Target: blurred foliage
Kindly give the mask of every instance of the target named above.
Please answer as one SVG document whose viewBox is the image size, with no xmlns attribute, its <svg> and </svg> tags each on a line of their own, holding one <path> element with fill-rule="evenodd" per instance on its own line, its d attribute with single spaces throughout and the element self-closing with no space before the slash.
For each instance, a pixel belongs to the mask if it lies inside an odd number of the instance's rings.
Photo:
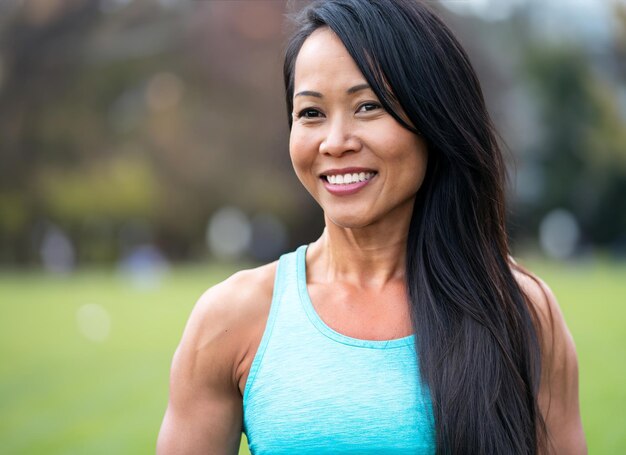
<svg viewBox="0 0 626 455">
<path fill-rule="evenodd" d="M 100 219 L 118 223 L 136 217 L 152 219 L 156 202 L 156 187 L 153 174 L 145 163 L 138 160 L 134 162 L 125 157 L 116 157 L 101 163 L 91 163 L 83 168 L 76 170 L 65 168 L 43 168 L 38 178 L 37 190 L 41 194 L 44 206 L 48 208 L 50 216 L 63 225 L 77 223 L 86 219 Z"/>
<path fill-rule="evenodd" d="M 154 243 L 172 259 L 189 259 L 206 255 L 205 234 L 208 220 L 221 206 L 235 205 L 251 216 L 268 212 L 287 225 L 291 247 L 318 236 L 323 222 L 320 211 L 295 178 L 288 157 L 288 135 L 282 83 L 282 51 L 289 27 L 284 20 L 284 12 L 307 3 L 265 0 L 192 2 L 161 1 L 81 0 L 66 1 L 28 0 L 20 2 L 0 2 L 0 263 L 37 264 L 46 226 L 57 226 L 72 240 L 80 263 L 116 260 L 134 244 Z M 526 9 L 504 21 L 488 22 L 475 17 L 461 17 L 438 7 L 469 51 L 481 79 L 489 106 L 499 129 L 523 164 L 542 170 L 538 178 L 520 182 L 526 188 L 537 187 L 533 198 L 514 198 L 512 235 L 533 240 L 544 214 L 556 207 L 570 209 L 581 225 L 583 240 L 590 245 L 614 248 L 625 242 L 626 224 L 626 150 L 624 82 L 626 78 L 626 7 L 616 2 L 612 44 L 602 56 L 595 55 L 579 42 L 553 44 L 535 39 Z M 515 118 L 532 118 L 538 129 L 524 129 Z M 130 240 L 123 235 L 130 230 L 136 233 Z"/>
<path fill-rule="evenodd" d="M 545 184 L 541 199 L 531 208 L 538 224 L 537 216 L 555 207 L 565 208 L 574 214 L 582 226 L 588 243 L 607 246 L 616 241 L 626 241 L 626 200 L 622 196 L 626 191 L 626 120 L 620 112 L 615 88 L 590 69 L 588 60 L 580 49 L 566 46 L 558 47 L 547 47 L 542 43 L 529 48 L 526 62 L 529 81 L 536 93 L 539 104 L 539 121 L 542 127 L 537 133 L 542 139 L 533 151 L 545 170 Z"/>
<path fill-rule="evenodd" d="M 0 31 L 0 59 L 2 71 L 0 86 L 0 262 L 37 263 L 41 225 L 60 226 L 76 244 L 79 261 L 95 261 L 90 244 L 108 242 L 109 260 L 121 255 L 118 236 L 128 223 L 142 223 L 149 227 L 139 242 L 154 242 L 172 258 L 187 258 L 204 254 L 204 232 L 211 213 L 224 204 L 233 204 L 251 212 L 269 212 L 297 226 L 299 210 L 312 206 L 290 173 L 286 141 L 286 122 L 280 76 L 282 2 L 248 2 L 238 6 L 225 2 L 180 3 L 91 1 L 56 2 L 28 1 L 8 7 L 5 3 Z M 249 28 L 252 20 L 265 19 L 264 27 Z"/>
</svg>

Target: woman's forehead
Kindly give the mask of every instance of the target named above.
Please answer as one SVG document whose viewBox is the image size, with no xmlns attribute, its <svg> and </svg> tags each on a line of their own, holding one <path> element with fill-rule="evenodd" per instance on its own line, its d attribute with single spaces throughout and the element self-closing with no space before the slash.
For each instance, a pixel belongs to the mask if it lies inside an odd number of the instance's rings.
<svg viewBox="0 0 626 455">
<path fill-rule="evenodd" d="M 337 35 L 329 29 L 325 27 L 317 30 L 305 40 L 296 59 L 294 78 L 294 92 L 296 93 L 302 90 L 315 90 L 323 87 L 340 89 L 344 91 L 354 86 L 366 83 L 365 79 L 358 67 Z"/>
</svg>

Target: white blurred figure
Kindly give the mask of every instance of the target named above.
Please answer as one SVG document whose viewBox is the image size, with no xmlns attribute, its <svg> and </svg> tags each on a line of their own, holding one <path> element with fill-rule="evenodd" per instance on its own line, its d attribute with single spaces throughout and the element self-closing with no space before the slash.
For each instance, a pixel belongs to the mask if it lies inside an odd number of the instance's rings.
<svg viewBox="0 0 626 455">
<path fill-rule="evenodd" d="M 554 259 L 564 260 L 572 257 L 577 248 L 580 237 L 580 229 L 576 218 L 568 211 L 564 209 L 555 209 L 550 212 L 542 219 L 539 229 L 539 238 L 541 247 L 545 254 Z"/>
<path fill-rule="evenodd" d="M 272 261 L 278 258 L 279 255 L 285 252 L 288 242 L 288 238 L 287 231 L 284 224 L 277 218 L 270 214 L 263 213 L 255 216 L 252 220 L 252 238 L 250 248 L 250 252 L 254 259 L 264 262 Z"/>
<path fill-rule="evenodd" d="M 87 339 L 94 342 L 103 342 L 107 340 L 110 334 L 111 324 L 111 319 L 109 313 L 103 306 L 93 303 L 83 305 L 77 310 L 76 317 L 79 332 Z"/>
<path fill-rule="evenodd" d="M 67 274 L 73 271 L 76 264 L 75 249 L 69 237 L 57 226 L 51 225 L 45 229 L 39 251 L 43 267 L 48 272 L 58 274 Z"/>
<path fill-rule="evenodd" d="M 235 207 L 223 207 L 213 214 L 208 225 L 206 237 L 207 244 L 212 254 L 221 259 L 234 260 L 240 259 L 247 251 L 250 245 L 252 236 L 252 229 L 249 221 L 246 215 L 239 209 Z"/>
<path fill-rule="evenodd" d="M 128 253 L 120 261 L 118 270 L 122 274 L 124 278 L 128 279 L 135 288 L 142 290 L 153 290 L 159 288 L 165 275 L 169 272 L 169 263 L 161 251 L 154 245 L 147 243 L 138 245 L 130 249 Z"/>
</svg>

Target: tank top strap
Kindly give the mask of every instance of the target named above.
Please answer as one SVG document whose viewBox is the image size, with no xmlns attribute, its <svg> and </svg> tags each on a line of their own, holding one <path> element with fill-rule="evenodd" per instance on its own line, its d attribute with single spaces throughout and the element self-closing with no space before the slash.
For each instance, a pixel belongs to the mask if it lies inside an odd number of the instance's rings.
<svg viewBox="0 0 626 455">
<path fill-rule="evenodd" d="M 295 340 L 304 335 L 306 337 L 311 336 L 311 329 L 299 300 L 298 271 L 297 261 L 299 252 L 303 253 L 308 245 L 302 245 L 297 250 L 281 255 L 278 262 L 275 275 L 272 299 L 265 330 L 250 369 L 244 392 L 243 400 L 245 404 L 252 388 L 259 369 L 262 364 L 265 353 L 271 340 L 278 338 L 275 342 L 283 344 Z"/>
</svg>

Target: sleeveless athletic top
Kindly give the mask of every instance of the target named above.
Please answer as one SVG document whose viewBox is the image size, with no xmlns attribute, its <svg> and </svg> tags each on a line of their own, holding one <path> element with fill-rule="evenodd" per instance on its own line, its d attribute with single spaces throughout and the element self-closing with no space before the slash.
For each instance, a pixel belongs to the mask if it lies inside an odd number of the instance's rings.
<svg viewBox="0 0 626 455">
<path fill-rule="evenodd" d="M 279 260 L 268 321 L 257 352 L 252 362 L 243 397 L 244 429 L 252 455 L 277 454 L 433 454 L 435 450 L 432 407 L 428 390 L 418 379 L 418 368 L 414 336 L 382 341 L 357 339 L 338 333 L 325 324 L 316 312 L 307 293 L 305 259 L 307 244 L 293 252 L 282 255 Z"/>
</svg>

